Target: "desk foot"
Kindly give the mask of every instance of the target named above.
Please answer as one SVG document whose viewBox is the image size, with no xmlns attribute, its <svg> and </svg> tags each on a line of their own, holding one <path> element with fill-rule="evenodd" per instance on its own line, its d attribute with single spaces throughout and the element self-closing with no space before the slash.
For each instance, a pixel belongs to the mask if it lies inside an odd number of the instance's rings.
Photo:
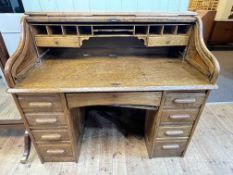
<svg viewBox="0 0 233 175">
<path fill-rule="evenodd" d="M 27 161 L 28 157 L 30 153 L 31 145 L 31 140 L 29 134 L 27 130 L 25 130 L 24 139 L 24 150 L 23 155 L 20 161 L 20 163 L 25 164 Z"/>
</svg>

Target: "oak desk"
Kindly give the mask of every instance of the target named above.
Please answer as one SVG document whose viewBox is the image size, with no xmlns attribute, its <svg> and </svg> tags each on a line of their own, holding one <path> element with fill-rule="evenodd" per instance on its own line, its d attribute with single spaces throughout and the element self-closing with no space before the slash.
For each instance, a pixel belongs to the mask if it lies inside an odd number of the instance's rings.
<svg viewBox="0 0 233 175">
<path fill-rule="evenodd" d="M 5 71 L 10 87 L 9 91 L 13 96 L 41 161 L 78 161 L 78 155 L 80 150 L 85 119 L 85 106 L 115 105 L 146 109 L 145 124 L 145 140 L 148 151 L 149 157 L 183 156 L 191 139 L 211 89 L 216 88 L 216 81 L 219 70 L 219 66 L 217 60 L 206 48 L 203 42 L 201 22 L 194 13 L 176 14 L 101 14 L 57 13 L 29 13 L 22 18 L 22 30 L 20 44 L 14 55 L 8 60 Z"/>
</svg>

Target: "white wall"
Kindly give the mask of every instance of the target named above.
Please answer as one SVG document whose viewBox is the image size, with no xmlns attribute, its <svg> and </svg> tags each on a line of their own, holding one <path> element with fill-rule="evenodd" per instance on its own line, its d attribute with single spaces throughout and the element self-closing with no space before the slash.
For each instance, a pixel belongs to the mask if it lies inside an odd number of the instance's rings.
<svg viewBox="0 0 233 175">
<path fill-rule="evenodd" d="M 20 19 L 23 14 L 5 13 L 1 14 L 0 12 L 0 30 L 2 34 L 7 48 L 10 55 L 14 54 L 13 53 L 16 49 L 18 45 L 19 40 L 20 26 Z"/>
<path fill-rule="evenodd" d="M 74 11 L 97 12 L 153 12 L 182 12 L 187 11 L 189 2 L 189 0 L 22 0 L 24 5 L 25 11 L 69 11 L 73 12 Z"/>
<path fill-rule="evenodd" d="M 0 12 L 0 30 L 1 32 L 5 43 L 8 51 L 10 56 L 11 55 L 12 55 L 18 46 L 19 41 L 20 27 L 20 19 L 23 14 L 6 13 L 2 14 Z M 1 75 L 3 75 L 2 71 L 0 69 L 0 74 L 2 78 L 3 76 Z"/>
<path fill-rule="evenodd" d="M 215 20 L 228 20 L 228 17 L 230 14 L 231 9 L 233 5 L 233 0 L 220 0 L 219 3 L 217 10 L 217 11 L 216 15 Z"/>
</svg>

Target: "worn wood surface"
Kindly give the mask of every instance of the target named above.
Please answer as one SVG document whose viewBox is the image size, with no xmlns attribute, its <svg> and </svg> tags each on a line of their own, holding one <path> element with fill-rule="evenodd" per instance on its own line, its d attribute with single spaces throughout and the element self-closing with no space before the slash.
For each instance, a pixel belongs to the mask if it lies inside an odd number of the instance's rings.
<svg viewBox="0 0 233 175">
<path fill-rule="evenodd" d="M 146 150 L 144 140 L 133 136 L 125 137 L 113 126 L 101 128 L 86 128 L 84 134 L 83 145 L 81 149 L 80 159 L 78 164 L 74 163 L 49 163 L 41 164 L 33 148 L 29 157 L 30 164 L 20 164 L 19 160 L 21 157 L 23 142 L 23 137 L 24 131 L 1 131 L 0 136 L 0 159 L 1 175 L 27 175 L 32 174 L 37 175 L 76 174 L 80 175 L 107 174 L 127 174 L 131 175 L 152 174 L 175 175 L 183 174 L 186 175 L 211 174 L 221 174 L 232 175 L 233 151 L 233 143 L 232 130 L 233 122 L 232 118 L 233 112 L 233 104 L 217 105 L 207 105 L 201 118 L 189 148 L 184 158 L 165 158 L 148 159 Z"/>
<path fill-rule="evenodd" d="M 76 94 L 70 93 L 66 94 L 67 101 L 68 105 L 69 108 L 78 107 L 83 107 L 99 105 L 136 105 L 141 106 L 159 106 L 162 94 L 161 92 L 143 92 L 145 93 L 139 92 L 128 92 L 126 93 L 74 93 Z"/>
<path fill-rule="evenodd" d="M 30 72 L 30 74 L 14 88 L 8 90 L 11 92 L 59 92 L 77 92 L 100 91 L 125 91 L 130 90 L 137 91 L 176 89 L 191 89 L 214 88 L 215 86 L 210 84 L 207 78 L 194 68 L 185 62 L 175 59 L 157 59 L 141 57 L 134 57 L 120 57 L 116 59 L 108 57 L 98 57 L 70 59 L 47 59 L 39 66 Z"/>
</svg>

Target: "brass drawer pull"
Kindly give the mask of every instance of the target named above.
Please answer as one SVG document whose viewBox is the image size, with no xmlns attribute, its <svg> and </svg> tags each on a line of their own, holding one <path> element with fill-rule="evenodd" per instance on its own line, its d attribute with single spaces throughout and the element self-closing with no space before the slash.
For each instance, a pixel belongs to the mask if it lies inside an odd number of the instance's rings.
<svg viewBox="0 0 233 175">
<path fill-rule="evenodd" d="M 169 130 L 165 132 L 165 135 L 168 136 L 181 136 L 185 133 L 184 132 L 183 130 Z"/>
<path fill-rule="evenodd" d="M 39 118 L 35 120 L 36 123 L 41 124 L 52 124 L 57 122 L 57 119 L 55 118 L 51 118 L 39 119 Z"/>
<path fill-rule="evenodd" d="M 32 107 L 51 107 L 52 105 L 52 103 L 50 102 L 29 102 L 29 106 Z"/>
<path fill-rule="evenodd" d="M 162 149 L 167 150 L 178 149 L 181 147 L 177 144 L 166 144 L 168 145 L 164 145 L 163 144 Z"/>
<path fill-rule="evenodd" d="M 61 139 L 61 135 L 59 134 L 50 134 L 46 135 L 43 135 L 41 136 L 41 140 L 60 140 Z"/>
<path fill-rule="evenodd" d="M 192 117 L 188 114 L 177 114 L 175 115 L 170 115 L 169 118 L 172 119 L 188 119 Z"/>
<path fill-rule="evenodd" d="M 50 150 L 45 151 L 49 154 L 64 154 L 65 152 L 65 150 L 63 149 L 52 149 L 54 150 L 50 149 L 52 150 L 48 149 Z"/>
<path fill-rule="evenodd" d="M 189 104 L 197 102 L 196 101 L 196 99 L 194 98 L 181 98 L 183 99 L 178 98 L 174 100 L 175 103 L 180 104 Z"/>
</svg>

